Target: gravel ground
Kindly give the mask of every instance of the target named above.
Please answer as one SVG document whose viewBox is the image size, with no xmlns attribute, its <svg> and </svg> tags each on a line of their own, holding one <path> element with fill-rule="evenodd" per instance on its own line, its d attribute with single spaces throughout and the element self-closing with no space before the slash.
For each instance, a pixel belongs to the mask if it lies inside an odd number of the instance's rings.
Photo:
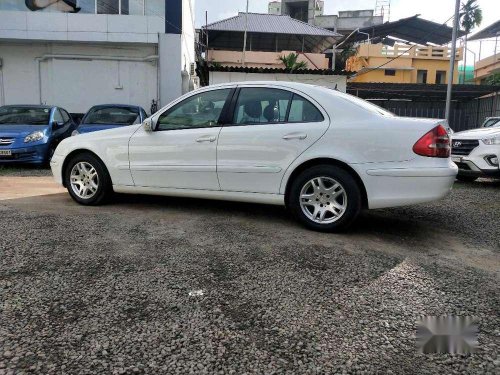
<svg viewBox="0 0 500 375">
<path fill-rule="evenodd" d="M 499 241 L 500 183 L 483 179 L 473 184 L 457 184 L 451 196 L 439 203 L 365 213 L 349 233 L 337 235 L 311 232 L 295 224 L 281 207 L 140 196 L 119 196 L 105 207 L 82 207 L 74 204 L 66 194 L 0 201 L 0 374 L 22 373 L 115 374 L 131 373 L 170 374 L 330 373 L 385 374 L 495 374 L 500 369 L 499 344 Z M 474 315 L 480 319 L 479 351 L 472 355 L 424 355 L 416 352 L 415 321 L 419 315 Z"/>
</svg>

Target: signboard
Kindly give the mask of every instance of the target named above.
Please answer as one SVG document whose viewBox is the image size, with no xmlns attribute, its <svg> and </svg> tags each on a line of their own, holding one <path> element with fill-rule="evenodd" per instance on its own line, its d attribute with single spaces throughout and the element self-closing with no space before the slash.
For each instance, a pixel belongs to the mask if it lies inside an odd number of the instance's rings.
<svg viewBox="0 0 500 375">
<path fill-rule="evenodd" d="M 101 14 L 144 15 L 165 17 L 165 0 L 0 0 L 0 11 L 20 11 L 43 12 L 72 13 Z"/>
<path fill-rule="evenodd" d="M 34 11 L 54 12 L 71 13 L 76 13 L 80 12 L 87 13 L 95 13 L 96 4 L 96 0 L 2 0 L 0 3 L 0 10 Z M 98 0 L 97 3 L 108 3 L 111 9 L 115 4 L 118 14 L 118 7 L 117 7 L 119 0 Z"/>
</svg>

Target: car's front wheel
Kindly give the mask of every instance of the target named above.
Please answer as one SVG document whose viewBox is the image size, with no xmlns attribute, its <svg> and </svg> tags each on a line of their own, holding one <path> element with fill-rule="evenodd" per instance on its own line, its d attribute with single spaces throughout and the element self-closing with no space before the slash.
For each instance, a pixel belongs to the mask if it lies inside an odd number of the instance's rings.
<svg viewBox="0 0 500 375">
<path fill-rule="evenodd" d="M 92 154 L 88 153 L 83 153 L 75 156 L 68 162 L 65 171 L 65 184 L 71 197 L 77 202 L 84 205 L 98 205 L 104 203 L 112 191 L 112 186 L 111 179 L 103 163 L 96 157 Z"/>
<path fill-rule="evenodd" d="M 302 172 L 293 182 L 289 193 L 288 202 L 289 209 L 297 219 L 311 229 L 326 231 L 339 231 L 348 227 L 360 213 L 362 206 L 362 196 L 358 185 L 353 177 L 343 169 L 335 166 L 327 165 L 318 165 Z"/>
</svg>

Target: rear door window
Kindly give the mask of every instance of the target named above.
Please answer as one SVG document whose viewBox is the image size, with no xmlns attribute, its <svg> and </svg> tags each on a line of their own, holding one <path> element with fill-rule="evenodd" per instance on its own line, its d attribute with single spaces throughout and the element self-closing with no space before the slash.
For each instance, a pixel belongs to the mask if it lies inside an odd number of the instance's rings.
<svg viewBox="0 0 500 375">
<path fill-rule="evenodd" d="M 233 125 L 248 125 L 265 124 L 285 122 L 289 105 L 293 93 L 280 89 L 258 88 L 242 88 L 238 97 L 234 114 L 233 121 Z"/>
<path fill-rule="evenodd" d="M 232 125 L 253 125 L 281 123 L 321 122 L 325 119 L 319 109 L 308 100 L 297 94 L 282 89 L 266 88 L 241 88 L 236 104 L 233 117 Z"/>
</svg>

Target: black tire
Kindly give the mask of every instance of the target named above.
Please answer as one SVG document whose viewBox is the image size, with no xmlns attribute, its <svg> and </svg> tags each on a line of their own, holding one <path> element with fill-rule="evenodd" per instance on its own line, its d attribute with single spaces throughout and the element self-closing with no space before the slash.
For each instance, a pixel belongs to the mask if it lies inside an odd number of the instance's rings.
<svg viewBox="0 0 500 375">
<path fill-rule="evenodd" d="M 362 195 L 359 187 L 356 181 L 350 173 L 339 167 L 330 165 L 319 165 L 310 168 L 304 171 L 297 176 L 292 183 L 287 200 L 287 206 L 296 219 L 307 227 L 314 230 L 330 232 L 345 230 L 353 223 L 359 214 L 362 208 Z M 328 182 L 331 179 L 340 184 L 344 191 L 347 198 L 344 211 L 339 218 L 334 219 L 332 214 L 330 219 L 335 221 L 328 223 L 318 223 L 304 213 L 300 203 L 300 194 L 314 178 L 325 177 Z M 324 202 L 326 207 L 326 203 L 331 204 L 331 202 Z"/>
<path fill-rule="evenodd" d="M 460 175 L 460 174 L 456 176 L 456 178 L 457 180 L 463 182 L 473 182 L 477 180 L 479 178 L 476 176 Z"/>
<path fill-rule="evenodd" d="M 105 166 L 100 159 L 99 159 L 94 155 L 90 153 L 82 153 L 76 155 L 69 160 L 64 171 L 64 180 L 66 188 L 73 199 L 80 204 L 85 205 L 99 205 L 105 203 L 112 193 L 112 182 L 108 172 Z M 82 162 L 87 163 L 94 168 L 97 174 L 97 189 L 93 195 L 88 198 L 83 198 L 76 193 L 73 189 L 70 179 L 71 172 L 76 165 Z"/>
</svg>

